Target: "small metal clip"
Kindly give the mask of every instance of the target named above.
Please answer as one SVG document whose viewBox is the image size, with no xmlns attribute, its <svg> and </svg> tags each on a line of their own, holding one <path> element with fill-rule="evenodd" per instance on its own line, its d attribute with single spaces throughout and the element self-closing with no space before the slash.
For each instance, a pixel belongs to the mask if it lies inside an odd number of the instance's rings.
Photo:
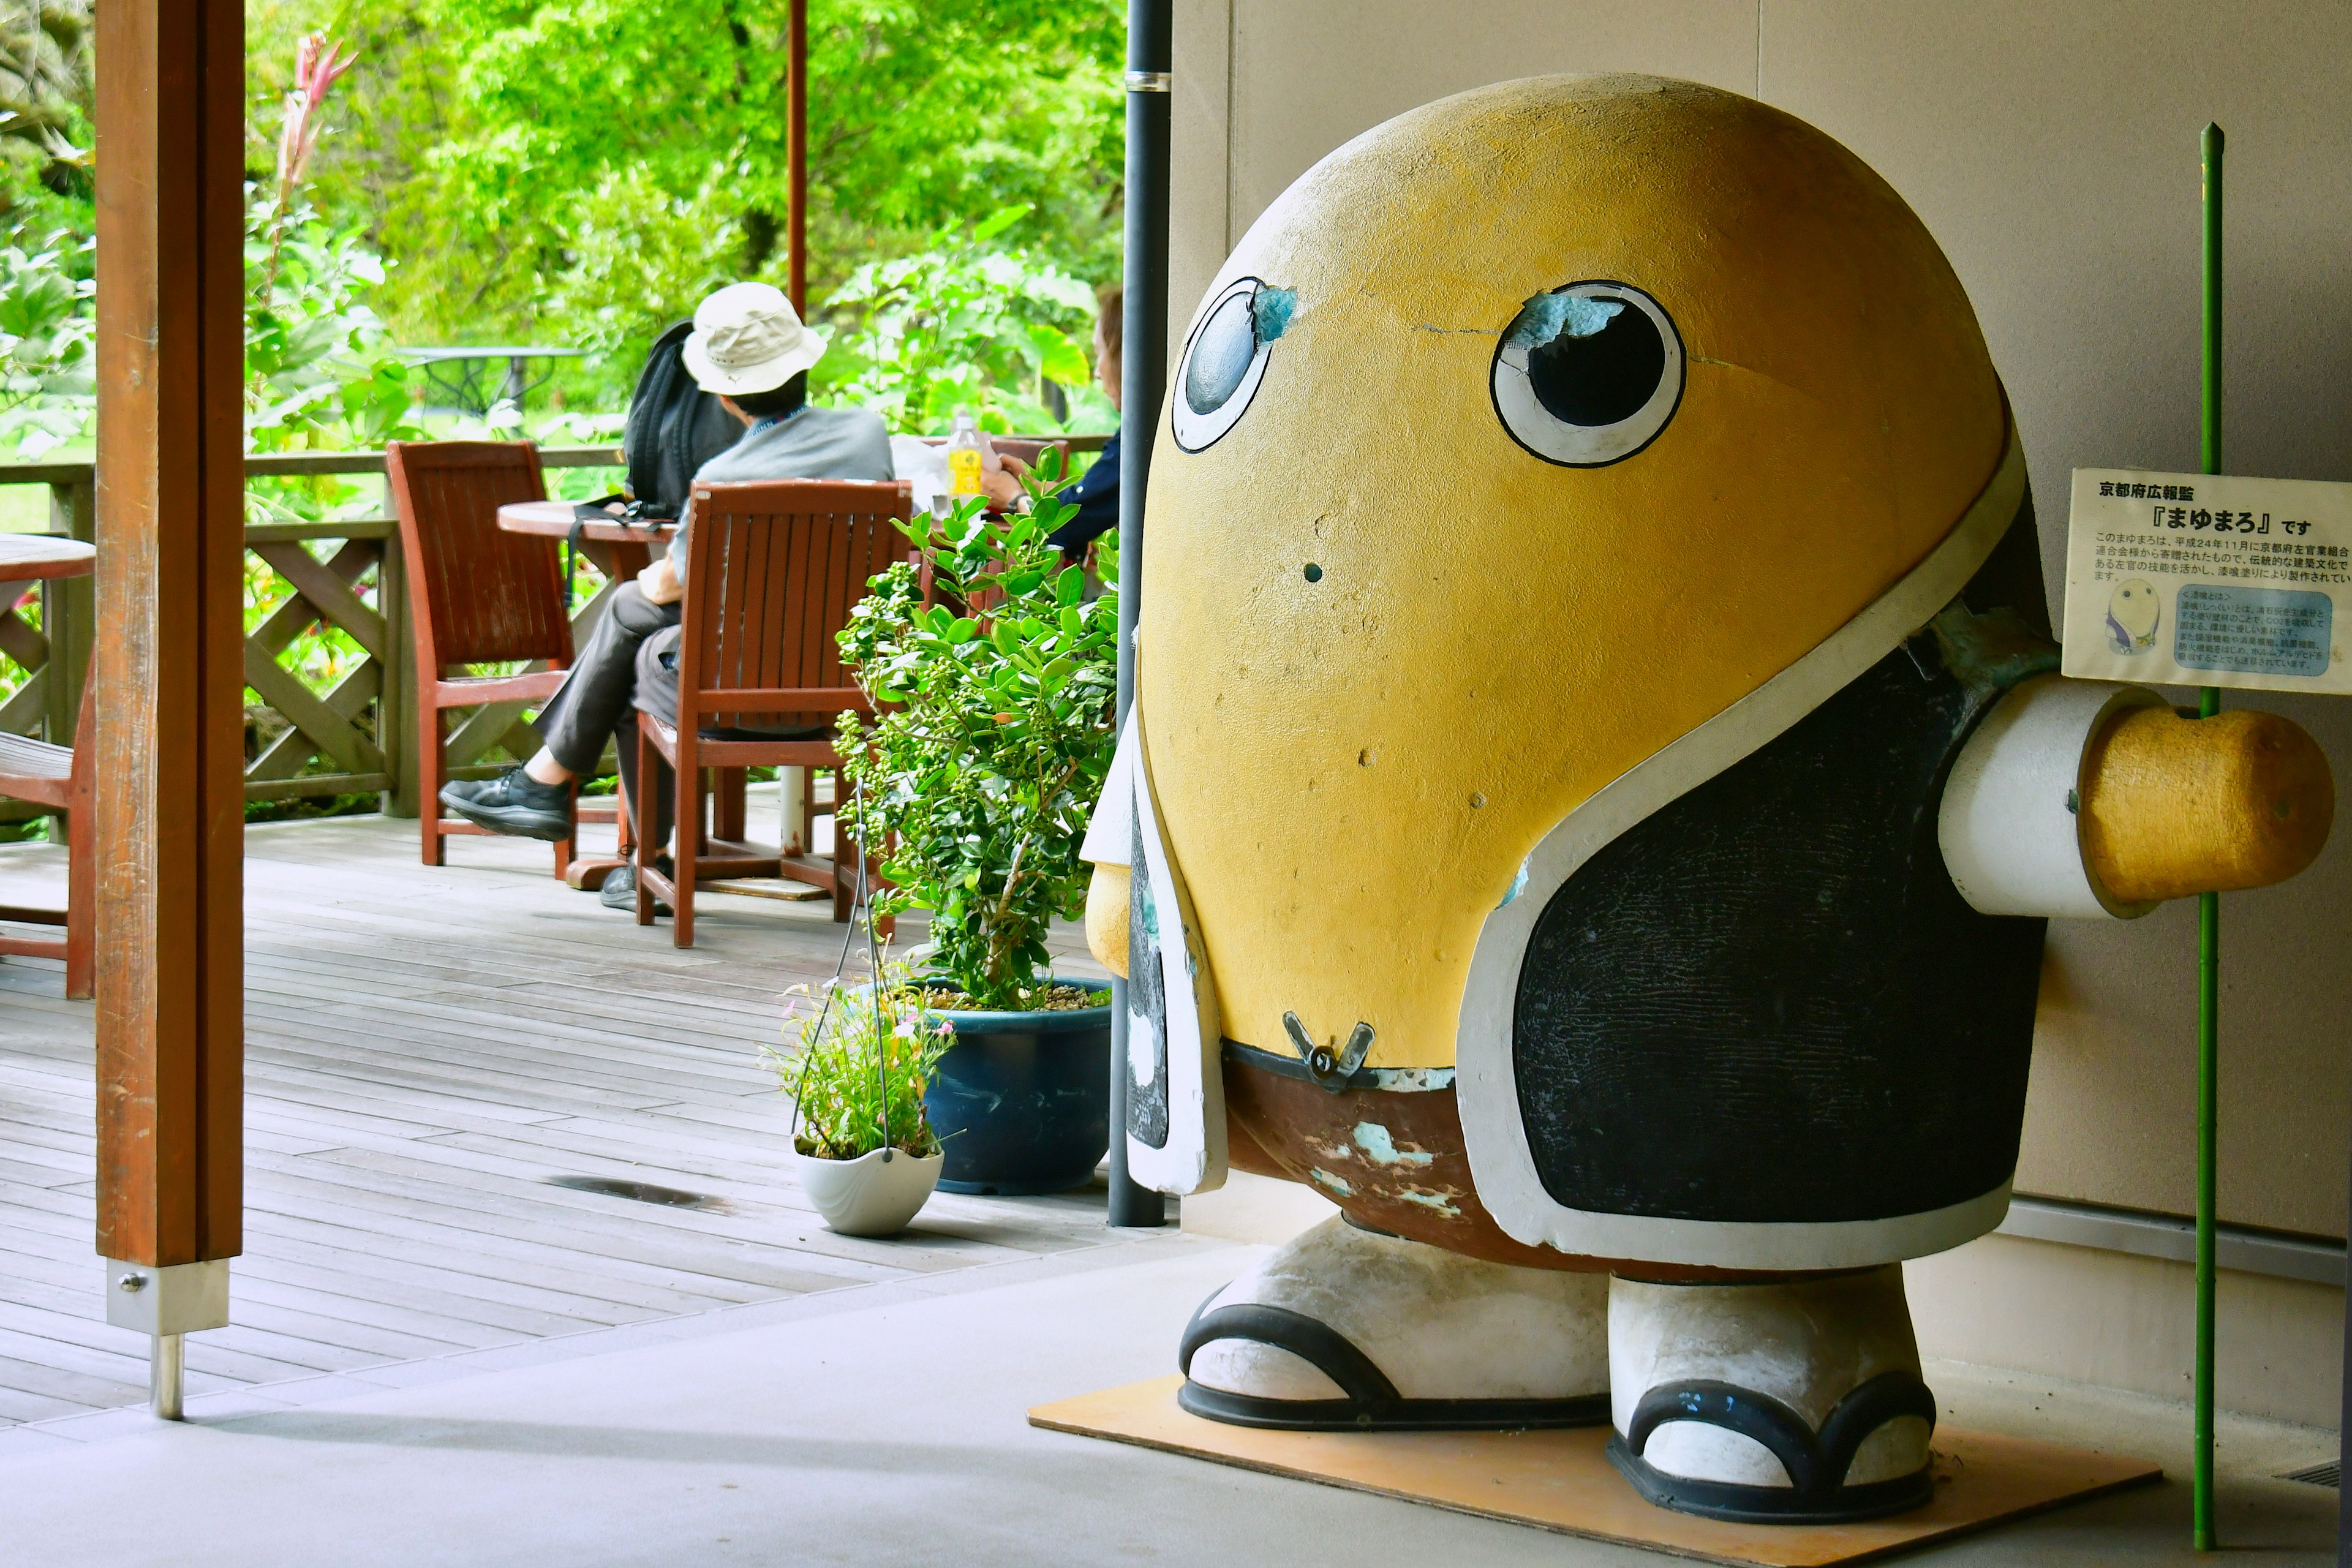
<svg viewBox="0 0 2352 1568">
<path fill-rule="evenodd" d="M 1129 92 L 1167 93 L 1172 90 L 1172 73 L 1130 70 L 1125 73 L 1125 86 Z"/>
<path fill-rule="evenodd" d="M 1338 1093 L 1347 1090 L 1356 1071 L 1360 1068 L 1375 1036 L 1370 1025 L 1359 1020 L 1342 1049 L 1336 1055 L 1330 1047 L 1314 1042 L 1295 1013 L 1286 1012 L 1283 1020 L 1286 1032 L 1294 1045 L 1312 1081 L 1329 1092 Z"/>
</svg>

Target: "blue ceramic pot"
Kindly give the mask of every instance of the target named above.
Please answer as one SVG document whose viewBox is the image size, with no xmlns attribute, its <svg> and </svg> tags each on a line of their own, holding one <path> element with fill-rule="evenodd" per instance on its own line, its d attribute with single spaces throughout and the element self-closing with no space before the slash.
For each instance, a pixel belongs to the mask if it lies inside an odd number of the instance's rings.
<svg viewBox="0 0 2352 1568">
<path fill-rule="evenodd" d="M 1013 1195 L 1055 1193 L 1087 1184 L 1108 1149 L 1110 1006 L 1056 1012 L 939 1011 L 954 1025 L 956 1040 L 941 1059 L 925 1098 L 925 1111 L 946 1157 L 938 1186 L 955 1193 Z M 1061 983 L 1093 986 L 1098 983 L 1073 980 Z"/>
</svg>

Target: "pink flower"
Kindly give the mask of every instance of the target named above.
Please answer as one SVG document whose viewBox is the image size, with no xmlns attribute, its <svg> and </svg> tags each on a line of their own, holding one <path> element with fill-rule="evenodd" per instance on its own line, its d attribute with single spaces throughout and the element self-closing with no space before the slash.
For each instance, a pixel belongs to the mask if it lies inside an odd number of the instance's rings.
<svg viewBox="0 0 2352 1568">
<path fill-rule="evenodd" d="M 331 88 L 355 65 L 356 54 L 342 55 L 342 46 L 320 32 L 304 37 L 299 47 L 294 86 L 289 96 L 287 113 L 277 153 L 280 207 L 289 204 L 293 188 L 302 183 L 323 126 L 320 112 Z"/>
</svg>

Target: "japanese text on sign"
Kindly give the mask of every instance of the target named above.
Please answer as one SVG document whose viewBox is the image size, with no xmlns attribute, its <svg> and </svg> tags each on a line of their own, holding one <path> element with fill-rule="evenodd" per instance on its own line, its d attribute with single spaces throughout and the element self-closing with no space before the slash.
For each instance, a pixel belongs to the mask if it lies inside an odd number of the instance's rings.
<svg viewBox="0 0 2352 1568">
<path fill-rule="evenodd" d="M 2063 636 L 2065 674 L 2155 683 L 2352 692 L 2352 671 L 2333 642 L 2335 596 L 2352 591 L 2352 484 L 2079 469 L 2074 474 Z"/>
</svg>

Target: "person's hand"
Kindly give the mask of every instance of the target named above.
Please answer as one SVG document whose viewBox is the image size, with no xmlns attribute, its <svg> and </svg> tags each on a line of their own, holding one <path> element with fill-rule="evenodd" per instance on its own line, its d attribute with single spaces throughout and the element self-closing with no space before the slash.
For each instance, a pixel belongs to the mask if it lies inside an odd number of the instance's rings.
<svg viewBox="0 0 2352 1568">
<path fill-rule="evenodd" d="M 677 576 L 672 563 L 666 557 L 655 561 L 637 574 L 636 580 L 642 595 L 648 602 L 656 605 L 666 605 L 678 601 L 683 595 L 683 588 Z"/>
<path fill-rule="evenodd" d="M 1029 471 L 1029 466 L 1017 458 L 1008 455 L 1001 455 L 1002 470 L 994 472 L 982 471 L 982 491 L 998 510 L 1012 510 L 1026 494 L 1022 479 Z"/>
</svg>

